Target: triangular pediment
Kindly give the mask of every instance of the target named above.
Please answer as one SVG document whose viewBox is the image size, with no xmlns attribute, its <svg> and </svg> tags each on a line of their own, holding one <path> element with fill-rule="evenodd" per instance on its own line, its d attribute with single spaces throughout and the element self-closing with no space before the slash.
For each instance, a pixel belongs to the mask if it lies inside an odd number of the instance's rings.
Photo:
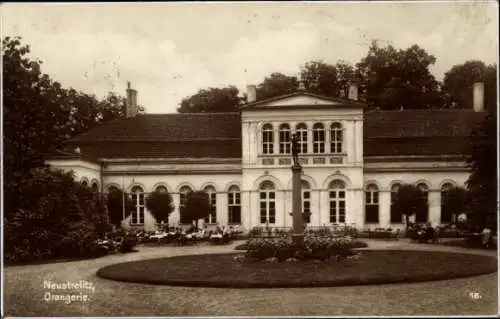
<svg viewBox="0 0 500 319">
<path fill-rule="evenodd" d="M 282 106 L 305 105 L 337 105 L 341 103 L 334 101 L 320 98 L 307 95 L 296 95 L 298 96 L 287 97 L 274 101 L 270 101 L 264 105 L 270 107 L 277 106 Z"/>
<path fill-rule="evenodd" d="M 312 108 L 319 107 L 353 107 L 357 108 L 365 106 L 362 102 L 349 100 L 318 95 L 306 92 L 298 92 L 281 96 L 245 104 L 241 108 L 245 110 L 258 109 L 290 108 L 301 107 L 299 108 L 308 107 Z"/>
</svg>

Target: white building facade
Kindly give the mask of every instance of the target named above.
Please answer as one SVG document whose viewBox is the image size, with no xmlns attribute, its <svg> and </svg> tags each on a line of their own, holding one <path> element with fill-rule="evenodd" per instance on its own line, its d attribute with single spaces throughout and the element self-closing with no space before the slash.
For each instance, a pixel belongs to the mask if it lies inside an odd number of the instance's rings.
<svg viewBox="0 0 500 319">
<path fill-rule="evenodd" d="M 145 199 L 148 194 L 158 189 L 171 192 L 176 207 L 169 219 L 171 226 L 190 223 L 182 218 L 182 209 L 189 191 L 204 190 L 209 193 L 213 211 L 204 222 L 211 225 L 242 225 L 246 230 L 258 225 L 292 226 L 291 169 L 292 160 L 290 140 L 292 132 L 298 135 L 300 151 L 299 159 L 303 167 L 302 186 L 303 211 L 311 212 L 309 225 L 316 226 L 346 224 L 360 229 L 368 227 L 403 228 L 404 218 L 391 210 L 391 202 L 398 185 L 409 183 L 417 185 L 423 190 L 428 204 L 428 214 L 416 216 L 417 222 L 429 221 L 434 225 L 449 222 L 452 216 L 442 208 L 442 194 L 451 186 L 464 186 L 469 174 L 464 158 L 467 152 L 464 147 L 471 128 L 485 116 L 480 104 L 469 110 L 365 111 L 365 105 L 357 100 L 357 88 L 351 85 L 347 99 L 325 97 L 301 91 L 291 94 L 261 101 L 255 101 L 255 87 L 249 86 L 249 103 L 240 107 L 240 112 L 211 114 L 154 114 L 138 115 L 129 109 L 127 118 L 110 122 L 73 139 L 67 144 L 80 152 L 49 157 L 47 163 L 56 168 L 74 171 L 76 179 L 104 193 L 111 187 L 124 189 L 131 194 L 136 206 L 136 211 L 123 222 L 125 226 L 155 230 L 158 225 L 145 206 Z M 135 91 L 128 88 L 129 108 L 135 108 Z"/>
</svg>

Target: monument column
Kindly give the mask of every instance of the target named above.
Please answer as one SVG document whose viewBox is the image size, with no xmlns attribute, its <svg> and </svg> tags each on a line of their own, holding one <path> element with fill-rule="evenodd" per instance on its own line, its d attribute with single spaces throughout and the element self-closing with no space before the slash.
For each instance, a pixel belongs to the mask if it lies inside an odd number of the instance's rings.
<svg viewBox="0 0 500 319">
<path fill-rule="evenodd" d="M 171 225 L 175 225 L 180 224 L 180 195 L 179 193 L 175 193 L 173 194 L 172 195 L 173 203 L 175 207 L 174 211 L 173 211 L 169 217 L 169 226 Z"/>
<path fill-rule="evenodd" d="M 302 213 L 302 195 L 301 186 L 302 188 L 301 178 L 302 168 L 298 160 L 299 147 L 297 138 L 296 134 L 292 134 L 291 142 L 292 146 L 293 164 L 291 168 L 292 172 L 292 204 L 293 226 L 293 233 L 292 237 L 293 241 L 296 245 L 302 245 L 304 237 L 304 229 L 303 225 L 304 223 Z"/>
<path fill-rule="evenodd" d="M 429 215 L 428 220 L 431 224 L 433 227 L 440 224 L 441 220 L 441 194 L 440 190 L 429 190 Z"/>
<path fill-rule="evenodd" d="M 293 182 L 293 191 L 292 195 L 293 201 L 292 200 L 293 206 L 293 239 L 296 244 L 301 244 L 303 239 L 303 230 L 304 232 L 303 224 L 302 209 L 301 179 L 301 175 L 302 167 L 299 165 L 292 166 Z"/>
</svg>

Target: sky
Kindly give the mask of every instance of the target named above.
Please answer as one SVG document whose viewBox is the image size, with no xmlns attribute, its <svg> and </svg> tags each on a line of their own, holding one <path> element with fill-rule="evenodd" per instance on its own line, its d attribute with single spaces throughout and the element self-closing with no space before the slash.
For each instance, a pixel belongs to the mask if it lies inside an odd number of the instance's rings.
<svg viewBox="0 0 500 319">
<path fill-rule="evenodd" d="M 374 2 L 347 3 L 335 2 L 272 2 L 206 3 L 200 2 L 168 3 L 98 3 L 4 4 L 0 7 L 2 36 L 22 36 L 22 43 L 31 45 L 31 57 L 43 60 L 42 70 L 65 87 L 71 87 L 103 98 L 110 90 L 125 95 L 127 80 L 138 93 L 138 103 L 144 106 L 147 113 L 174 113 L 182 99 L 204 88 L 236 85 L 243 94 L 248 84 L 257 84 L 274 71 L 297 76 L 301 65 L 313 59 L 335 64 L 339 59 L 354 64 L 366 55 L 371 40 L 377 40 L 383 45 L 391 44 L 402 50 L 416 43 L 438 59 L 431 69 L 438 80 L 454 65 L 473 59 L 481 60 L 488 64 L 498 62 L 498 6 L 496 1 L 451 2 L 394 3 Z"/>
</svg>

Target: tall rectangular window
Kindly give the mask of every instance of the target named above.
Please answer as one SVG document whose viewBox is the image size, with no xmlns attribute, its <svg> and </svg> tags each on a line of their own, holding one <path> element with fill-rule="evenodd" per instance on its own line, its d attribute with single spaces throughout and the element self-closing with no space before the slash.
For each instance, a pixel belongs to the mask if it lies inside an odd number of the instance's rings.
<svg viewBox="0 0 500 319">
<path fill-rule="evenodd" d="M 241 212 L 240 193 L 239 189 L 237 186 L 233 186 L 229 189 L 228 196 L 228 223 L 231 224 L 241 224 Z"/>
</svg>

